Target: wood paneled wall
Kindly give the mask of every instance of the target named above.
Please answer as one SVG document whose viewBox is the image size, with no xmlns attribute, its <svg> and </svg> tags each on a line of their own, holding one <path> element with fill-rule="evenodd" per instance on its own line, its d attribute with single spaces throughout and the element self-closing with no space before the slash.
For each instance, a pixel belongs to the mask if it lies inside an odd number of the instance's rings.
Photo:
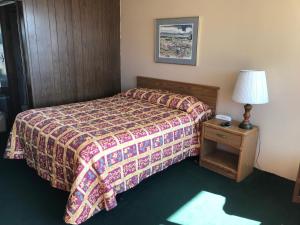
<svg viewBox="0 0 300 225">
<path fill-rule="evenodd" d="M 34 107 L 46 106 L 93 99 L 112 95 L 120 91 L 120 0 L 23 0 L 24 19 L 28 57 L 29 70 L 33 102 Z"/>
</svg>

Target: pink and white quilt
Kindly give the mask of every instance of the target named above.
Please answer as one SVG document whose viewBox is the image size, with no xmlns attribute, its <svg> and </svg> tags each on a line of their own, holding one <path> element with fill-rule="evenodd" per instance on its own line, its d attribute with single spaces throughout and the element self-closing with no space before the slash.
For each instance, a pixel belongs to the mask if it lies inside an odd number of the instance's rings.
<svg viewBox="0 0 300 225">
<path fill-rule="evenodd" d="M 25 159 L 28 165 L 36 170 L 39 176 L 49 181 L 53 187 L 70 192 L 65 214 L 65 223 L 80 224 L 103 209 L 109 210 L 117 206 L 116 195 L 133 187 L 146 178 L 189 156 L 194 156 L 199 154 L 200 121 L 207 119 L 211 112 L 207 105 L 190 96 L 184 96 L 156 90 L 144 89 L 132 89 L 124 93 L 108 98 L 79 103 L 31 110 L 18 114 L 12 129 L 5 155 L 7 159 Z"/>
</svg>

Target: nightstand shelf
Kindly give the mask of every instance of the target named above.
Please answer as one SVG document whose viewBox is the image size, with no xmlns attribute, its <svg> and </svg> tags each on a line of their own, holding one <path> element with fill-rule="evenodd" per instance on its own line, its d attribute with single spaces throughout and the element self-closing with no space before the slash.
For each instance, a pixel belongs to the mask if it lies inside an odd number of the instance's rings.
<svg viewBox="0 0 300 225">
<path fill-rule="evenodd" d="M 202 132 L 200 165 L 206 168 L 228 177 L 237 181 L 238 182 L 242 180 L 252 172 L 255 156 L 257 141 L 258 129 L 256 126 L 251 130 L 245 130 L 238 128 L 238 122 L 234 121 L 233 122 L 231 127 L 222 127 L 219 125 L 222 121 L 214 119 L 203 123 Z"/>
<path fill-rule="evenodd" d="M 216 149 L 216 150 L 206 155 L 201 159 L 202 163 L 202 165 L 210 165 L 216 169 L 214 170 L 219 170 L 223 171 L 223 172 L 227 174 L 225 175 L 233 179 L 235 179 L 237 175 L 238 163 L 238 156 L 234 154 L 226 152 L 222 150 Z"/>
<path fill-rule="evenodd" d="M 202 158 L 203 161 L 209 162 L 215 164 L 215 165 L 226 169 L 227 170 L 231 171 L 234 173 L 236 173 L 238 166 L 238 156 L 231 153 L 226 152 L 222 150 L 217 150 L 207 155 Z"/>
</svg>

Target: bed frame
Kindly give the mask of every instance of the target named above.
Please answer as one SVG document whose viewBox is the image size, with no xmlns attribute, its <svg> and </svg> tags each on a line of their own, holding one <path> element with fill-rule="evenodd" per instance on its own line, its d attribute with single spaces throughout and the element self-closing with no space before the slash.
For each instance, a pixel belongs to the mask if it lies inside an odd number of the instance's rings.
<svg viewBox="0 0 300 225">
<path fill-rule="evenodd" d="M 137 76 L 137 87 L 140 88 L 144 88 L 159 89 L 173 91 L 171 92 L 182 94 L 195 96 L 196 97 L 200 100 L 209 105 L 211 109 L 215 112 L 217 103 L 218 93 L 219 88 L 220 87 L 197 84 L 187 83 L 175 81 L 166 80 L 147 77 L 139 76 Z"/>
</svg>

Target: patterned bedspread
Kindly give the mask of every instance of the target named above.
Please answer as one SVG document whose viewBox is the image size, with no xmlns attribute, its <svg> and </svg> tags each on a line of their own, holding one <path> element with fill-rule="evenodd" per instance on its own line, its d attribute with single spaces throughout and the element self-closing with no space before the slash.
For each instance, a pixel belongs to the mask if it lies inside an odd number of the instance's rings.
<svg viewBox="0 0 300 225">
<path fill-rule="evenodd" d="M 28 165 L 36 170 L 39 176 L 51 182 L 51 186 L 70 192 L 65 215 L 65 223 L 80 224 L 102 209 L 109 210 L 117 206 L 116 194 L 123 192 L 135 186 L 144 179 L 187 157 L 199 154 L 199 134 L 195 120 L 190 113 L 162 104 L 156 104 L 150 101 L 130 95 L 118 95 L 113 97 L 86 102 L 31 110 L 21 113 L 17 116 L 11 133 L 5 156 L 10 159 L 26 159 Z"/>
</svg>

